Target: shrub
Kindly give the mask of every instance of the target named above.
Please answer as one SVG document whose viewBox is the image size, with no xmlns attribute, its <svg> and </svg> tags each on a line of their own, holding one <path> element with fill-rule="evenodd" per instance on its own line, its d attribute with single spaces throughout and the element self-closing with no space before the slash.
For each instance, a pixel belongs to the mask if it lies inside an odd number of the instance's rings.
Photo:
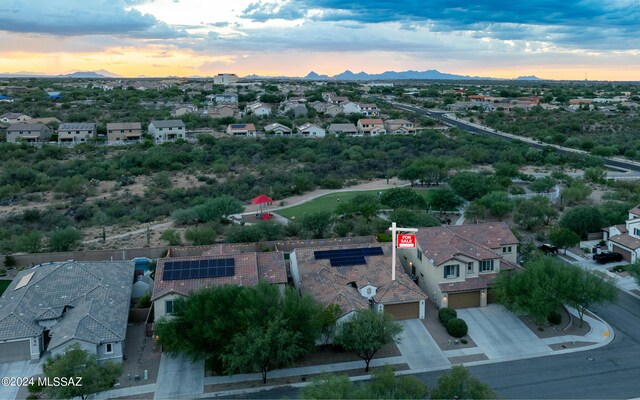
<svg viewBox="0 0 640 400">
<path fill-rule="evenodd" d="M 438 312 L 438 317 L 441 323 L 445 326 L 447 326 L 448 321 L 452 319 L 457 318 L 457 314 L 456 310 L 451 308 L 446 307 L 441 309 Z"/>
<path fill-rule="evenodd" d="M 11 255 L 6 255 L 4 261 L 4 266 L 8 268 L 15 267 L 17 263 L 16 262 L 15 258 Z"/>
<path fill-rule="evenodd" d="M 0 276 L 5 276 L 7 274 L 7 270 L 4 268 L 0 268 Z"/>
<path fill-rule="evenodd" d="M 391 242 L 392 240 L 392 239 L 391 235 L 384 233 L 380 233 L 376 235 L 376 238 L 378 242 Z"/>
<path fill-rule="evenodd" d="M 448 333 L 452 336 L 457 338 L 461 338 L 466 335 L 468 331 L 468 327 L 465 321 L 459 318 L 451 318 L 446 324 L 446 328 Z"/>
<path fill-rule="evenodd" d="M 140 308 L 149 308 L 151 304 L 151 294 L 152 293 L 148 292 L 142 296 L 139 301 Z"/>
<path fill-rule="evenodd" d="M 551 312 L 547 318 L 549 323 L 553 325 L 559 325 L 561 322 L 562 318 L 560 313 L 556 312 Z"/>
</svg>

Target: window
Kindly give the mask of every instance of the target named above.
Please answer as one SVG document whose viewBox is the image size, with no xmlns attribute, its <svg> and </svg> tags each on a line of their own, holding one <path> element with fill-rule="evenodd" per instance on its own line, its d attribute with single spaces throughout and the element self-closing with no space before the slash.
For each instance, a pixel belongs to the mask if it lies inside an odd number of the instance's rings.
<svg viewBox="0 0 640 400">
<path fill-rule="evenodd" d="M 445 265 L 444 268 L 444 278 L 452 278 L 459 277 L 459 265 L 455 264 L 457 265 Z"/>
<path fill-rule="evenodd" d="M 640 229 L 638 228 L 634 228 L 634 235 L 636 236 L 640 236 Z"/>
<path fill-rule="evenodd" d="M 113 353 L 113 347 L 112 343 L 107 343 L 105 346 L 105 353 L 108 354 Z"/>
<path fill-rule="evenodd" d="M 480 262 L 480 269 L 479 269 L 481 272 L 492 271 L 494 270 L 494 260 L 492 259 L 490 260 L 485 260 Z"/>
<path fill-rule="evenodd" d="M 467 272 L 469 272 L 473 273 L 474 269 L 474 263 L 472 262 L 468 262 L 467 265 Z"/>
<path fill-rule="evenodd" d="M 503 246 L 502 249 L 503 253 L 511 253 L 512 251 L 512 246 Z"/>
<path fill-rule="evenodd" d="M 422 253 L 420 249 L 418 248 L 416 248 L 417 252 L 417 256 L 418 260 L 422 261 Z"/>
<path fill-rule="evenodd" d="M 172 314 L 174 311 L 174 301 L 170 300 L 166 300 L 168 301 L 165 301 L 165 310 L 166 314 Z"/>
</svg>

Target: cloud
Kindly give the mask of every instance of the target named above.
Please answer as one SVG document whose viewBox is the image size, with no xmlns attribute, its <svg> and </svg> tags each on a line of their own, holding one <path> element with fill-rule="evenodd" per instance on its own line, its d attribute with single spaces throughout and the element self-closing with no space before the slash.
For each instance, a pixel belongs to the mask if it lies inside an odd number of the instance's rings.
<svg viewBox="0 0 640 400">
<path fill-rule="evenodd" d="M 0 5 L 0 30 L 9 32 L 47 34 L 59 36 L 107 35 L 127 36 L 141 38 L 172 38 L 186 36 L 186 32 L 177 30 L 158 20 L 150 14 L 144 14 L 129 6 L 142 4 L 149 1 L 131 0 L 58 0 L 54 1 L 44 0 L 14 0 L 9 4 Z"/>
<path fill-rule="evenodd" d="M 609 1 L 583 0 L 563 2 L 555 0 L 510 1 L 498 0 L 469 1 L 463 0 L 361 0 L 356 2 L 343 0 L 288 0 L 278 2 L 261 0 L 248 6 L 240 16 L 253 21 L 262 22 L 272 19 L 297 20 L 303 18 L 307 20 L 351 22 L 366 25 L 396 22 L 401 24 L 402 32 L 413 30 L 418 26 L 428 26 L 431 32 L 474 32 L 474 35 L 505 40 L 558 40 L 558 44 L 572 48 L 584 48 L 590 46 L 599 46 L 608 41 L 611 49 L 629 49 L 637 46 L 637 38 L 640 34 L 640 0 L 613 0 Z"/>
</svg>

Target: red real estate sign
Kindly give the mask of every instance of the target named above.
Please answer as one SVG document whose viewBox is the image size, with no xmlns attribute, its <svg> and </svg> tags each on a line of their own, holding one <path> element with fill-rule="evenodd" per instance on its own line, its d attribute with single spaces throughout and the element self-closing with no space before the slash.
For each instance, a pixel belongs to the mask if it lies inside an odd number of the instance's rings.
<svg viewBox="0 0 640 400">
<path fill-rule="evenodd" d="M 415 248 L 416 246 L 416 236 L 413 234 L 398 234 L 397 237 L 397 248 Z"/>
</svg>

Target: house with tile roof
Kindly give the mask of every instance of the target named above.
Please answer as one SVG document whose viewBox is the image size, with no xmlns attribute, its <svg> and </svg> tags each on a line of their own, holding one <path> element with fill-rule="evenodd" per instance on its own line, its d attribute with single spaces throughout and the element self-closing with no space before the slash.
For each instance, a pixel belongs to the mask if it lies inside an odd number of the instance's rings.
<svg viewBox="0 0 640 400">
<path fill-rule="evenodd" d="M 61 143 L 73 144 L 86 143 L 91 139 L 95 139 L 97 136 L 97 129 L 95 123 L 64 123 L 59 125 L 57 132 L 58 134 L 58 142 Z"/>
<path fill-rule="evenodd" d="M 265 133 L 275 135 L 291 135 L 293 131 L 289 127 L 282 124 L 276 122 L 265 126 L 264 129 Z"/>
<path fill-rule="evenodd" d="M 517 258 L 518 240 L 505 222 L 467 225 L 420 228 L 416 233 L 416 249 L 397 249 L 405 271 L 415 278 L 416 283 L 438 307 L 464 308 L 484 306 L 494 300 L 490 287 L 492 282 L 500 271 L 518 269 Z"/>
<path fill-rule="evenodd" d="M 17 123 L 9 126 L 6 131 L 6 141 L 12 143 L 24 142 L 29 143 L 46 143 L 50 140 L 52 133 L 51 128 L 46 125 L 39 123 Z"/>
<path fill-rule="evenodd" d="M 410 319 L 417 318 L 424 319 L 426 296 L 407 274 L 399 269 L 399 261 L 397 266 L 396 280 L 392 280 L 391 243 L 370 243 L 368 244 L 353 244 L 297 248 L 290 254 L 291 273 L 295 287 L 303 294 L 307 294 L 313 297 L 322 305 L 336 304 L 340 306 L 342 313 L 339 319 L 339 323 L 349 319 L 355 311 L 372 307 L 380 312 L 386 312 L 396 319 Z"/>
<path fill-rule="evenodd" d="M 628 218 L 625 224 L 614 225 L 603 229 L 604 233 L 603 239 L 607 242 L 608 250 L 617 253 L 621 254 L 624 260 L 632 263 L 640 260 L 640 206 L 632 207 L 628 212 Z"/>
<path fill-rule="evenodd" d="M 24 360 L 38 360 L 46 350 L 52 355 L 63 354 L 66 348 L 76 343 L 100 360 L 122 361 L 123 356 L 134 270 L 134 263 L 130 261 L 108 262 L 79 262 L 71 261 L 37 266 L 20 272 L 0 298 L 0 363 Z"/>
<path fill-rule="evenodd" d="M 241 136 L 254 137 L 258 134 L 254 124 L 250 123 L 236 123 L 234 124 L 229 124 L 227 127 L 226 133 L 232 136 Z"/>
<path fill-rule="evenodd" d="M 380 134 L 384 134 L 386 133 L 384 125 L 383 120 L 378 118 L 364 118 L 357 121 L 357 126 L 359 134 L 365 136 L 375 136 Z"/>
<path fill-rule="evenodd" d="M 0 116 L 0 122 L 8 124 L 12 124 L 24 122 L 31 120 L 31 117 L 25 114 L 9 112 L 4 114 Z"/>
<path fill-rule="evenodd" d="M 403 119 L 391 119 L 384 121 L 384 125 L 386 133 L 391 134 L 416 134 L 417 130 L 414 123 L 410 121 Z"/>
<path fill-rule="evenodd" d="M 158 121 L 151 121 L 148 127 L 148 133 L 153 136 L 155 143 L 173 142 L 179 139 L 186 139 L 185 128 L 185 123 L 181 120 L 160 120 Z"/>
<path fill-rule="evenodd" d="M 261 280 L 278 285 L 283 293 L 287 280 L 284 253 L 278 251 L 268 252 L 242 252 L 234 250 L 232 246 L 217 246 L 204 252 L 202 256 L 178 257 L 171 257 L 158 260 L 156 268 L 152 301 L 154 302 L 155 318 L 170 317 L 174 310 L 175 302 L 180 298 L 186 298 L 192 293 L 206 288 L 228 284 L 243 286 L 254 286 Z"/>
<path fill-rule="evenodd" d="M 306 123 L 297 127 L 298 134 L 304 137 L 309 137 L 318 138 L 326 136 L 326 130 L 314 124 L 310 123 Z"/>
<path fill-rule="evenodd" d="M 331 124 L 328 128 L 329 133 L 338 134 L 356 135 L 358 134 L 358 130 L 356 126 L 354 124 L 350 123 L 334 123 L 336 124 Z"/>
<path fill-rule="evenodd" d="M 141 140 L 142 136 L 142 127 L 140 122 L 127 122 L 123 123 L 106 123 L 107 135 L 107 142 L 117 143 L 137 142 Z"/>
</svg>

